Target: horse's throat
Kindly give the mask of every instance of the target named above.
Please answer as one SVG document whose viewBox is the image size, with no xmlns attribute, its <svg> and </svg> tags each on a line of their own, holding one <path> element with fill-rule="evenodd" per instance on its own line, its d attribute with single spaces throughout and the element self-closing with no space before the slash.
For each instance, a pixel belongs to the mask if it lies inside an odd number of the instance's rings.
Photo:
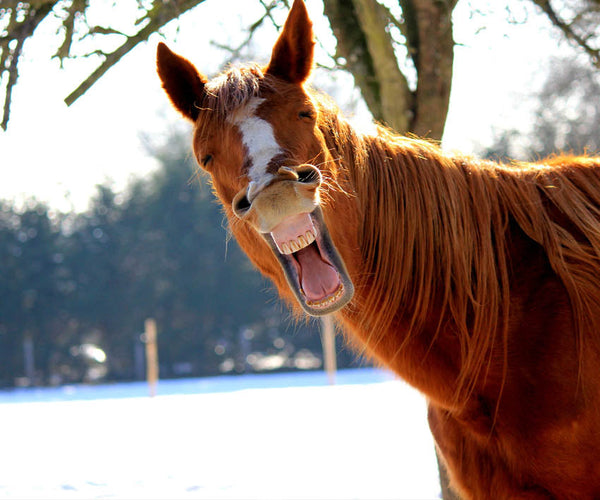
<svg viewBox="0 0 600 500">
<path fill-rule="evenodd" d="M 335 268 L 325 261 L 322 257 L 318 249 L 317 245 L 313 244 L 300 250 L 294 254 L 300 269 L 299 276 L 302 289 L 307 299 L 312 302 L 317 302 L 332 295 L 341 285 L 339 275 Z"/>
</svg>

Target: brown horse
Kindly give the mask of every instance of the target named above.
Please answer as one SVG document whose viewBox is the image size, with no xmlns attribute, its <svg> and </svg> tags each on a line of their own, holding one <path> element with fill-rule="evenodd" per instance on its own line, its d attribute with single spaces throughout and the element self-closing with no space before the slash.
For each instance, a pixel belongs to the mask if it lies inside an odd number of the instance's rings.
<svg viewBox="0 0 600 500">
<path fill-rule="evenodd" d="M 193 150 L 200 165 L 211 174 L 215 192 L 223 205 L 235 237 L 258 269 L 274 282 L 283 298 L 312 315 L 334 313 L 353 342 L 428 396 L 430 426 L 455 488 L 467 499 L 600 499 L 600 158 L 558 157 L 535 164 L 503 165 L 456 155 L 450 157 L 430 142 L 400 137 L 381 127 L 375 135 L 360 135 L 341 116 L 334 103 L 304 85 L 313 65 L 313 29 L 302 0 L 295 1 L 267 66 L 236 67 L 208 82 L 191 63 L 159 44 L 158 73 L 174 106 L 194 124 Z"/>
</svg>

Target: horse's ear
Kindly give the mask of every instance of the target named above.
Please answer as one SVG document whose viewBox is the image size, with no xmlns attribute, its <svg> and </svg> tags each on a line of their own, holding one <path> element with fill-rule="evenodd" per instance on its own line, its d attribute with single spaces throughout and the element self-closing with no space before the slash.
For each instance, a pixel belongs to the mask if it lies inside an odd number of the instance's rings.
<svg viewBox="0 0 600 500">
<path fill-rule="evenodd" d="M 163 86 L 173 105 L 187 118 L 193 121 L 197 119 L 199 111 L 198 105 L 204 92 L 204 86 L 207 80 L 196 69 L 192 63 L 171 51 L 164 43 L 160 42 L 157 49 L 157 70 Z"/>
<path fill-rule="evenodd" d="M 281 33 L 274 47 L 266 73 L 283 79 L 292 83 L 301 83 L 306 80 L 312 70 L 314 46 L 312 23 L 309 17 L 303 0 L 295 0 Z"/>
</svg>

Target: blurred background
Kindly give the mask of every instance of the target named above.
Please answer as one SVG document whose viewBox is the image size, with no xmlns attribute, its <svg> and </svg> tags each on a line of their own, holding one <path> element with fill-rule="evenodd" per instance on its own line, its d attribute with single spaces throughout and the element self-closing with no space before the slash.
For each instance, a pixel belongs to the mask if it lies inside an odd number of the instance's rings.
<svg viewBox="0 0 600 500">
<path fill-rule="evenodd" d="M 323 360 L 318 321 L 294 321 L 269 284 L 251 266 L 230 235 L 207 178 L 198 171 L 190 151 L 190 128 L 171 108 L 155 74 L 155 45 L 162 39 L 210 77 L 237 60 L 266 62 L 291 2 L 286 0 L 72 0 L 22 2 L 3 0 L 0 5 L 0 99 L 3 103 L 0 146 L 0 387 L 8 390 L 31 387 L 71 387 L 75 384 L 128 383 L 145 379 L 144 319 L 156 319 L 161 380 L 268 373 L 321 371 Z M 512 159 L 537 161 L 557 151 L 597 153 L 600 148 L 600 0 L 506 0 L 491 2 L 466 0 L 306 0 L 318 40 L 313 85 L 331 95 L 357 127 L 368 130 L 376 119 L 405 134 L 414 133 L 441 141 L 442 148 L 505 161 Z M 337 366 L 365 370 L 363 376 L 349 375 L 348 383 L 393 383 L 337 339 Z M 413 407 L 425 426 L 423 400 L 414 401 L 396 386 L 385 385 L 402 403 L 387 418 Z M 356 489 L 349 496 L 417 498 L 418 493 L 399 493 L 397 480 L 388 490 Z M 284 377 L 285 385 L 324 385 L 320 378 L 295 383 Z M 45 394 L 43 400 L 66 399 L 74 391 Z M 199 382 L 178 392 L 202 393 Z M 419 495 L 426 499 L 440 490 L 437 484 Z M 251 386 L 283 386 L 274 379 Z M 223 487 L 215 487 L 211 495 L 226 496 Z M 18 401 L 36 400 L 32 391 Z M 359 396 L 347 393 L 346 406 Z M 69 493 L 58 485 L 56 497 Z M 365 415 L 346 408 L 361 421 Z M 251 387 L 239 377 L 239 388 Z M 384 452 L 373 448 L 362 456 Z M 25 414 L 16 412 L 15 423 Z"/>
</svg>

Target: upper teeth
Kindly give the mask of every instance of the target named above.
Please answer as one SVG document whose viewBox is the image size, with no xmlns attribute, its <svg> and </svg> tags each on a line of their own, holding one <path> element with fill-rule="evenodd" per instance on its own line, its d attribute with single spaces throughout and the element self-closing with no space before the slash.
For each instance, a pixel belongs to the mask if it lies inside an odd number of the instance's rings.
<svg viewBox="0 0 600 500">
<path fill-rule="evenodd" d="M 305 247 L 309 246 L 316 238 L 315 234 L 309 230 L 303 235 L 298 236 L 295 240 L 290 240 L 286 242 L 279 245 L 279 249 L 282 254 L 290 254 L 296 252 Z"/>
</svg>

